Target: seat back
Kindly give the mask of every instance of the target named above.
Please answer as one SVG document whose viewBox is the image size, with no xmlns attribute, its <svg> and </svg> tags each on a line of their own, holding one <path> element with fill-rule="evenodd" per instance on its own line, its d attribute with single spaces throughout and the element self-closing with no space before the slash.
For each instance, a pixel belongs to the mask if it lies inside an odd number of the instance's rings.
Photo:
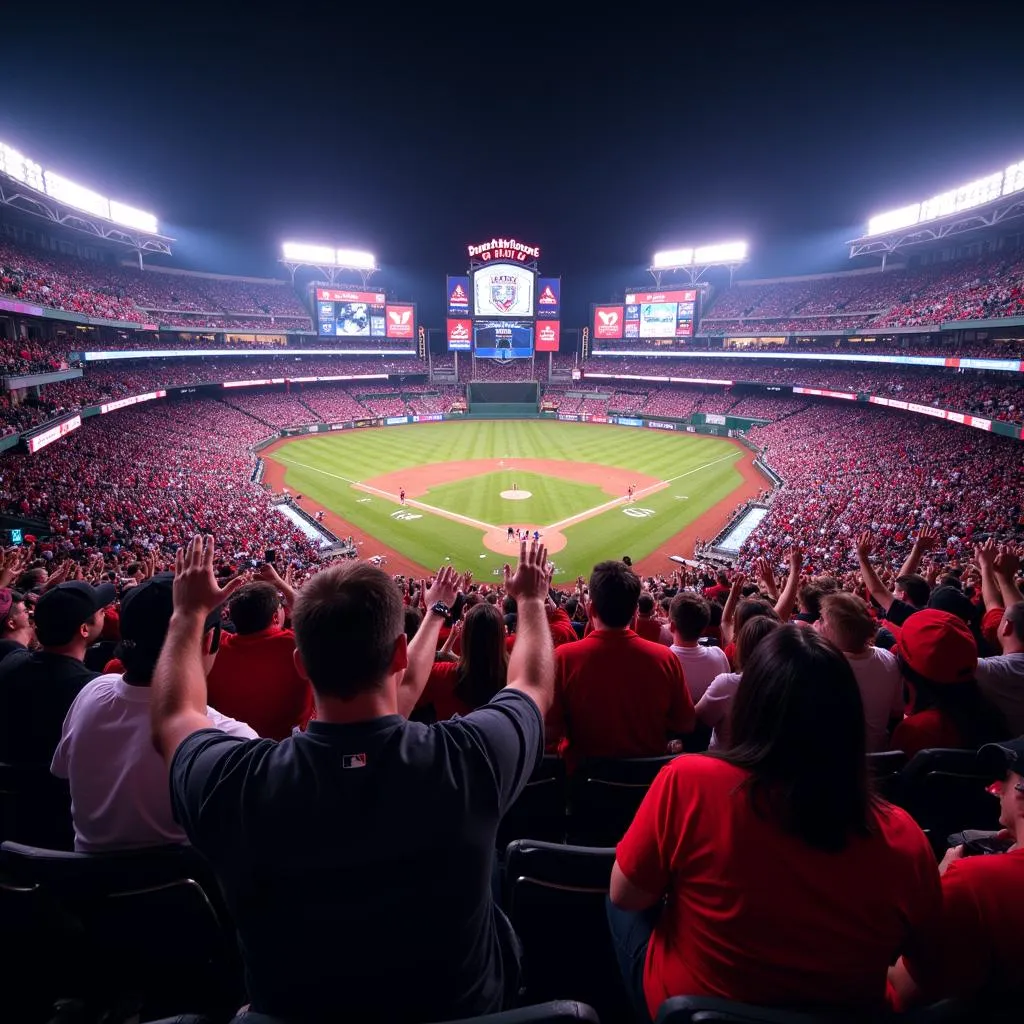
<svg viewBox="0 0 1024 1024">
<path fill-rule="evenodd" d="M 876 791 L 887 800 L 895 802 L 898 795 L 899 782 L 902 771 L 906 764 L 906 757 L 903 751 L 884 751 L 875 753 L 868 753 L 867 758 L 869 774 Z"/>
<path fill-rule="evenodd" d="M 515 803 L 501 821 L 498 832 L 497 848 L 502 851 L 515 839 L 528 838 L 558 843 L 564 840 L 565 833 L 566 783 L 565 762 L 559 757 L 546 755 Z"/>
<path fill-rule="evenodd" d="M 0 848 L 0 875 L 8 885 L 35 894 L 57 908 L 82 936 L 88 963 L 88 992 L 76 993 L 93 997 L 130 989 L 154 1013 L 193 1009 L 224 1011 L 236 1008 L 243 993 L 241 967 L 233 927 L 224 909 L 216 882 L 207 863 L 189 847 L 163 847 L 104 854 L 87 854 L 41 849 L 5 841 Z"/>
<path fill-rule="evenodd" d="M 674 756 L 625 759 L 594 759 L 586 761 L 578 767 L 571 779 L 569 794 L 568 841 L 579 845 L 614 846 L 624 835 L 656 775 Z"/>
<path fill-rule="evenodd" d="M 628 1008 L 610 937 L 605 905 L 615 853 L 614 849 L 569 846 L 517 839 L 506 850 L 505 887 L 505 906 L 512 924 L 523 945 L 523 971 L 527 1001 L 534 1002 L 564 997 L 581 1000 L 596 1008 L 603 1020 L 628 1019 Z"/>
<path fill-rule="evenodd" d="M 587 1024 L 600 1024 L 598 1015 L 592 1007 L 578 1001 L 562 1000 L 555 1000 L 536 1005 L 532 1005 L 492 1014 L 446 1022 L 446 1024 L 571 1024 L 571 1022 L 587 1022 Z"/>
<path fill-rule="evenodd" d="M 710 997 L 681 996 L 668 999 L 659 1008 L 655 1024 L 726 1024 L 835 1024 L 842 1019 L 840 1015 L 830 1016 L 753 1006 L 728 1000 Z"/>
<path fill-rule="evenodd" d="M 69 785 L 67 781 L 54 777 L 45 766 L 0 764 L 0 840 L 7 840 L 59 850 L 72 850 L 74 839 Z"/>
<path fill-rule="evenodd" d="M 947 835 L 967 829 L 999 830 L 999 801 L 985 790 L 993 780 L 990 774 L 979 769 L 975 751 L 932 748 L 918 752 L 904 768 L 899 781 L 898 803 L 909 812 L 928 835 L 937 853 L 945 848 Z"/>
</svg>

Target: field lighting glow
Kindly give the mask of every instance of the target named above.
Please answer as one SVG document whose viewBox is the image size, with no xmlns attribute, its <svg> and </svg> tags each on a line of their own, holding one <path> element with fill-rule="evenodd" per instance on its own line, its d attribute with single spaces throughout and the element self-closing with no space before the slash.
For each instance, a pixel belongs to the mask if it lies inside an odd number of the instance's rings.
<svg viewBox="0 0 1024 1024">
<path fill-rule="evenodd" d="M 867 236 L 879 235 L 933 221 L 956 213 L 975 208 L 1024 190 L 1024 160 L 1006 167 L 1005 171 L 996 172 L 918 203 L 911 204 L 871 217 L 868 223 Z"/>
<path fill-rule="evenodd" d="M 158 233 L 158 222 L 155 215 L 110 199 L 32 161 L 15 148 L 0 142 L 0 172 L 28 187 L 66 205 L 123 226 L 153 234 Z"/>
<path fill-rule="evenodd" d="M 653 257 L 652 269 L 670 269 L 719 264 L 738 263 L 746 260 L 748 247 L 746 242 L 733 242 L 709 245 L 693 248 L 683 248 L 658 252 Z"/>
<path fill-rule="evenodd" d="M 284 242 L 282 248 L 284 261 L 321 266 L 335 266 L 346 269 L 373 270 L 377 269 L 374 255 L 370 253 L 351 249 L 304 243 Z"/>
</svg>

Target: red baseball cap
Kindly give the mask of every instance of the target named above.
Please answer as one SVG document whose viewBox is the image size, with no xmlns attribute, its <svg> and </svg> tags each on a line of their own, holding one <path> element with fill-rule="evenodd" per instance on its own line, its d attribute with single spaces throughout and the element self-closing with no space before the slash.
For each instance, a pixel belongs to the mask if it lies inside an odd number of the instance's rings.
<svg viewBox="0 0 1024 1024">
<path fill-rule="evenodd" d="M 899 630 L 895 650 L 911 670 L 933 684 L 952 684 L 971 681 L 974 677 L 978 659 L 977 645 L 971 630 L 961 618 L 948 612 L 928 608 L 916 612 L 907 618 Z"/>
</svg>

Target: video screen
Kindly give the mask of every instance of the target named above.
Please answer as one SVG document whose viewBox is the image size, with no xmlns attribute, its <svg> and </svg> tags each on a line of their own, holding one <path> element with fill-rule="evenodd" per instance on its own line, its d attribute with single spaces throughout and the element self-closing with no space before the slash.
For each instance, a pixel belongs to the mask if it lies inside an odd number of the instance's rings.
<svg viewBox="0 0 1024 1024">
<path fill-rule="evenodd" d="M 415 335 L 415 311 L 412 305 L 387 303 L 384 292 L 366 292 L 333 288 L 316 288 L 316 299 L 318 331 L 319 337 L 412 339 Z"/>
<path fill-rule="evenodd" d="M 695 315 L 697 293 L 695 289 L 627 294 L 624 310 L 624 324 L 623 337 L 652 339 L 687 337 L 693 336 L 693 323 Z"/>
<path fill-rule="evenodd" d="M 499 263 L 476 269 L 473 274 L 474 310 L 475 316 L 482 317 L 506 316 L 511 317 L 534 317 L 534 289 L 535 279 L 533 271 L 521 266 Z"/>
<path fill-rule="evenodd" d="M 474 349 L 476 357 L 509 360 L 519 358 L 530 358 L 533 354 L 535 324 L 531 321 L 491 320 L 476 320 L 473 325 L 474 335 Z"/>
</svg>

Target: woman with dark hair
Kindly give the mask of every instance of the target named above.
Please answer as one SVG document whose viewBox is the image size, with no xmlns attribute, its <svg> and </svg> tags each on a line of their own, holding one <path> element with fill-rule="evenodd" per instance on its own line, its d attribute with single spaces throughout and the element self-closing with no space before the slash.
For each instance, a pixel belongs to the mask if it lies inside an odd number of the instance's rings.
<svg viewBox="0 0 1024 1024">
<path fill-rule="evenodd" d="M 428 706 L 433 706 L 436 721 L 446 720 L 456 715 L 464 715 L 489 702 L 494 695 L 506 685 L 508 658 L 505 625 L 502 613 L 496 605 L 481 602 L 470 608 L 458 631 L 452 633 L 459 638 L 461 654 L 456 662 L 436 661 L 414 712 L 418 714 Z"/>
<path fill-rule="evenodd" d="M 695 712 L 698 722 L 712 730 L 709 749 L 713 750 L 730 745 L 730 717 L 732 705 L 739 687 L 743 667 L 758 644 L 781 625 L 773 610 L 769 609 L 772 615 L 758 614 L 747 620 L 739 631 L 735 647 L 735 659 L 739 672 L 720 673 L 713 679 L 695 706 Z"/>
<path fill-rule="evenodd" d="M 872 794 L 866 765 L 864 716 L 856 680 L 845 658 L 830 642 L 806 628 L 786 624 L 769 633 L 747 659 L 732 711 L 732 746 L 715 754 L 679 756 L 660 772 L 617 850 L 610 888 L 609 919 L 619 963 L 639 1013 L 653 1018 L 664 999 L 683 994 L 716 996 L 756 1005 L 876 1013 L 885 1008 L 887 966 L 931 925 L 941 908 L 939 877 L 929 842 L 908 814 Z"/>
</svg>

